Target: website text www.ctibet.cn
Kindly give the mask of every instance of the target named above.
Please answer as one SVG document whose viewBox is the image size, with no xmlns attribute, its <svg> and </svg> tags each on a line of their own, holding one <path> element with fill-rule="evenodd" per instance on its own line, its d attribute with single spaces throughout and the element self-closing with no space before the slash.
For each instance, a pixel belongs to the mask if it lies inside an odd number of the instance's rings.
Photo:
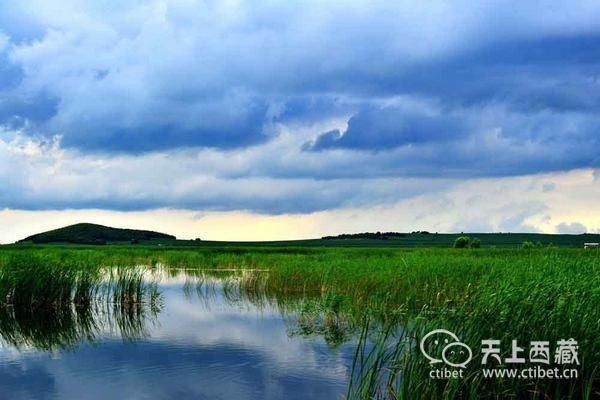
<svg viewBox="0 0 600 400">
<path fill-rule="evenodd" d="M 528 348 L 520 347 L 518 340 L 511 340 L 509 356 L 501 358 L 502 344 L 500 340 L 492 339 L 482 340 L 480 352 L 483 378 L 492 379 L 578 379 L 579 370 L 574 366 L 579 366 L 578 351 L 578 343 L 574 338 L 558 340 L 553 348 L 548 340 L 531 341 Z M 473 359 L 473 350 L 468 346 L 460 341 L 457 335 L 444 329 L 436 329 L 423 337 L 420 343 L 421 352 L 429 361 L 432 368 L 429 372 L 429 377 L 433 379 L 459 379 L 464 377 L 464 372 L 467 366 Z"/>
</svg>

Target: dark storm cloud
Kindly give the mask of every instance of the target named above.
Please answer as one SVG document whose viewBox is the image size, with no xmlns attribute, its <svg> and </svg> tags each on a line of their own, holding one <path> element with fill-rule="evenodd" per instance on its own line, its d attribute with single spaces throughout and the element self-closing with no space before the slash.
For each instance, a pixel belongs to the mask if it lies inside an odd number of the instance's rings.
<svg viewBox="0 0 600 400">
<path fill-rule="evenodd" d="M 516 112 L 494 107 L 480 108 L 478 112 L 462 108 L 459 112 L 442 110 L 440 114 L 431 114 L 407 112 L 400 107 L 387 107 L 379 109 L 370 108 L 360 111 L 349 119 L 347 129 L 343 131 L 335 130 L 325 132 L 303 145 L 303 150 L 313 152 L 335 149 L 355 151 L 378 151 L 374 166 L 383 174 L 410 176 L 459 177 L 508 176 L 570 170 L 580 168 L 600 166 L 600 134 L 600 119 L 596 115 L 578 112 L 558 113 L 552 110 L 532 112 Z M 352 168 L 336 172 L 329 170 L 323 176 L 352 173 Z M 369 170 L 363 165 L 363 171 Z"/>
<path fill-rule="evenodd" d="M 319 136 L 314 143 L 305 148 L 313 150 L 321 150 L 338 147 L 353 149 L 360 149 L 383 150 L 403 146 L 436 142 L 443 143 L 450 140 L 455 140 L 467 134 L 469 130 L 466 121 L 450 116 L 431 116 L 406 113 L 396 108 L 384 108 L 380 109 L 366 108 L 350 118 L 348 122 L 348 128 L 343 134 L 338 130 L 329 131 Z"/>
<path fill-rule="evenodd" d="M 302 8 L 280 5 L 254 7 L 244 3 L 237 6 L 167 1 L 156 7 L 144 7 L 137 2 L 44 6 L 34 1 L 5 7 L 0 13 L 0 29 L 9 39 L 0 61 L 5 72 L 0 80 L 0 123 L 16 118 L 35 120 L 38 134 L 63 134 L 63 145 L 86 151 L 141 152 L 189 146 L 240 148 L 263 142 L 275 135 L 271 123 L 323 120 L 346 112 L 352 114 L 346 134 L 329 133 L 317 139 L 312 149 L 344 148 L 381 150 L 402 145 L 445 141 L 465 133 L 464 121 L 443 114 L 438 117 L 400 116 L 379 105 L 385 97 L 408 96 L 433 99 L 448 109 L 459 107 L 476 117 L 482 106 L 499 104 L 507 109 L 533 112 L 541 110 L 595 112 L 600 104 L 598 76 L 600 28 L 589 16 L 596 6 L 583 2 L 566 8 L 556 4 L 522 5 L 514 14 L 506 12 L 501 3 L 459 7 L 434 15 L 438 2 L 417 7 L 380 3 L 368 7 L 361 3 L 344 5 L 306 2 Z M 486 21 L 495 25 L 482 28 Z"/>
<path fill-rule="evenodd" d="M 236 109 L 237 105 L 220 102 L 218 109 L 208 106 L 209 110 L 198 111 L 197 115 L 193 111 L 189 111 L 189 119 L 182 121 L 170 118 L 175 114 L 180 113 L 184 107 L 189 107 L 189 105 L 183 105 L 175 111 L 168 106 L 156 110 L 156 114 L 147 116 L 150 121 L 146 123 L 141 121 L 131 124 L 123 124 L 118 121 L 108 121 L 98 120 L 86 124 L 85 116 L 71 122 L 68 128 L 64 127 L 64 138 L 62 142 L 64 146 L 93 151 L 126 152 L 136 153 L 188 146 L 199 146 L 226 149 L 244 147 L 266 141 L 268 137 L 267 122 L 267 106 L 262 100 L 253 100 L 251 104 L 245 104 Z M 85 135 L 77 134 L 77 132 L 86 131 Z M 195 115 L 198 119 L 194 120 Z"/>
<path fill-rule="evenodd" d="M 395 70 L 380 69 L 378 77 L 370 74 L 369 79 L 346 82 L 347 86 L 358 92 L 368 93 L 374 96 L 408 94 L 431 97 L 437 99 L 448 107 L 465 106 L 473 107 L 473 112 L 477 113 L 477 108 L 491 104 L 505 104 L 507 108 L 530 111 L 552 109 L 556 111 L 597 110 L 600 106 L 600 57 L 595 50 L 600 44 L 600 35 L 572 34 L 568 36 L 551 35 L 547 37 L 531 39 L 518 37 L 496 38 L 485 43 L 476 43 L 458 51 L 447 54 L 443 57 L 415 62 L 405 62 L 399 61 Z M 465 44 L 476 40 L 470 37 Z"/>
<path fill-rule="evenodd" d="M 0 8 L 0 167 L 0 206 L 16 208 L 85 208 L 140 209 L 164 207 L 243 209 L 265 212 L 305 212 L 398 199 L 416 191 L 397 189 L 357 191 L 356 187 L 373 178 L 447 178 L 500 177 L 600 167 L 600 27 L 598 2 L 522 2 L 508 7 L 504 1 L 483 2 L 434 0 L 426 2 L 342 2 L 314 1 L 262 3 L 160 0 L 152 3 L 133 1 L 78 2 L 29 0 L 7 4 Z M 177 172 L 177 181 L 151 164 L 157 155 L 176 158 L 162 169 Z M 55 144 L 54 138 L 61 138 L 57 149 L 41 151 L 26 140 Z M 68 187 L 72 193 L 53 191 L 39 176 L 59 187 Z M 271 182 L 263 186 L 249 186 L 255 177 Z M 87 178 L 107 185 L 98 189 L 87 182 Z M 280 192 L 277 182 L 285 182 Z"/>
</svg>

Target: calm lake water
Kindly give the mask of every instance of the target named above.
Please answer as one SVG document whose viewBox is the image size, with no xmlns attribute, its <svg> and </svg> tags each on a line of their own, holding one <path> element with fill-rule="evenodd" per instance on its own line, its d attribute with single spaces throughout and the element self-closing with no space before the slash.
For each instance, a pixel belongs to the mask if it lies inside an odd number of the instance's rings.
<svg viewBox="0 0 600 400">
<path fill-rule="evenodd" d="M 231 291 L 227 280 L 211 279 L 202 283 L 183 277 L 168 278 L 162 275 L 157 284 L 160 295 L 152 306 L 137 307 L 116 313 L 109 305 L 100 305 L 84 312 L 72 309 L 33 315 L 17 310 L 0 315 L 0 398 L 11 399 L 333 399 L 344 398 L 350 377 L 356 340 L 350 337 L 340 343 L 326 342 L 324 335 L 303 329 L 295 312 L 282 312 L 274 301 L 251 301 Z"/>
</svg>

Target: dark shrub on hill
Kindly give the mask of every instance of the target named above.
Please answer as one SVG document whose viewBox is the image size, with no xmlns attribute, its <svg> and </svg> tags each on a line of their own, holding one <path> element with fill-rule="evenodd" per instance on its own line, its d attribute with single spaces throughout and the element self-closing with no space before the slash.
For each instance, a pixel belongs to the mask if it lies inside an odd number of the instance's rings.
<svg viewBox="0 0 600 400">
<path fill-rule="evenodd" d="M 468 236 L 461 236 L 457 238 L 456 239 L 453 246 L 455 248 L 465 248 L 469 247 L 470 239 Z"/>
<path fill-rule="evenodd" d="M 473 238 L 473 239 L 468 236 L 461 236 L 457 238 L 456 239 L 453 246 L 455 248 L 480 248 L 481 246 L 481 240 L 477 238 Z"/>
</svg>

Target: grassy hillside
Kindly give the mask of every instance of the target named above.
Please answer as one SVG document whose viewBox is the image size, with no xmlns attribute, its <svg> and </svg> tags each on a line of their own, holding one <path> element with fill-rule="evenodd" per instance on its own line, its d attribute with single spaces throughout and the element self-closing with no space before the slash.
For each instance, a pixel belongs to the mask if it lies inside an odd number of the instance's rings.
<svg viewBox="0 0 600 400">
<path fill-rule="evenodd" d="M 81 223 L 50 231 L 34 235 L 21 240 L 21 242 L 30 242 L 38 244 L 51 243 L 93 244 L 105 244 L 111 242 L 135 242 L 153 240 L 176 240 L 174 236 L 162 233 L 142 230 L 122 229 L 87 223 Z"/>
</svg>

